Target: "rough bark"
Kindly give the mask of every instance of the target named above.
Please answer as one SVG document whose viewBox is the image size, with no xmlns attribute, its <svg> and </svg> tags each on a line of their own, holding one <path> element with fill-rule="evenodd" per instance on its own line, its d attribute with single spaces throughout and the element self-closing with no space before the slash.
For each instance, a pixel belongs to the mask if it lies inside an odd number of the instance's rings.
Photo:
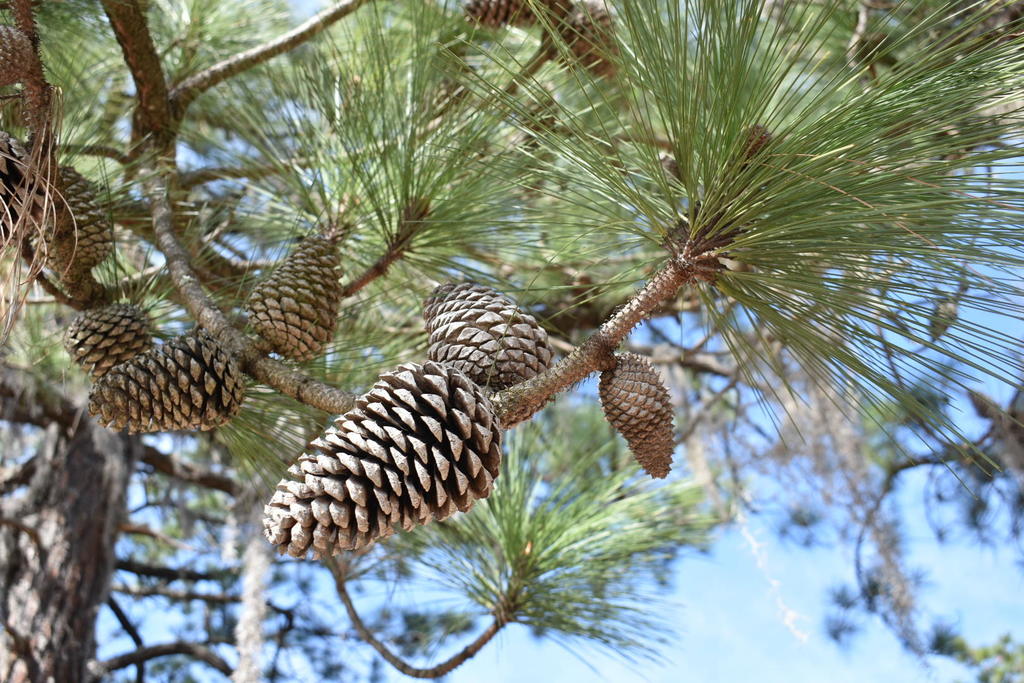
<svg viewBox="0 0 1024 683">
<path fill-rule="evenodd" d="M 95 425 L 81 410 L 60 420 L 46 418 L 45 435 L 35 455 L 32 477 L 0 503 L 0 680 L 8 683 L 37 682 L 75 683 L 92 679 L 89 664 L 95 653 L 95 626 L 98 609 L 107 600 L 115 564 L 114 547 L 125 510 L 125 497 L 129 477 L 144 448 L 137 438 L 115 434 Z M 25 412 L 18 404 L 36 402 L 31 396 L 9 392 L 9 386 L 0 386 L 0 419 L 11 418 Z M 0 431 L 0 447 L 10 447 L 10 433 Z"/>
</svg>

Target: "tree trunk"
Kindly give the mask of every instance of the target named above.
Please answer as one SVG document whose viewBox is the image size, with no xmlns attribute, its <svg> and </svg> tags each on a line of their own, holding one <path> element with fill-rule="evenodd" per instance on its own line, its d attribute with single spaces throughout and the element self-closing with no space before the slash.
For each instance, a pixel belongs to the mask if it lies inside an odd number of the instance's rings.
<svg viewBox="0 0 1024 683">
<path fill-rule="evenodd" d="M 107 599 L 115 561 L 114 550 L 119 522 L 124 518 L 127 483 L 142 450 L 140 439 L 100 429 L 76 406 L 52 391 L 48 397 L 4 390 L 4 382 L 0 379 L 0 418 L 46 425 L 43 438 L 24 486 L 0 502 L 0 628 L 0 681 L 74 683 L 92 679 L 87 667 L 95 651 L 95 624 L 99 608 Z M 0 432 L 0 444 L 10 444 L 12 434 Z"/>
</svg>

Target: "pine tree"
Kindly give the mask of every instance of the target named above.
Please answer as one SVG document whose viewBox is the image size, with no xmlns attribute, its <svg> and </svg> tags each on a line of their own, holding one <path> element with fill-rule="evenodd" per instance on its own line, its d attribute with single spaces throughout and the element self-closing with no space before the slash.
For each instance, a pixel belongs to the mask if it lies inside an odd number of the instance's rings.
<svg viewBox="0 0 1024 683">
<path fill-rule="evenodd" d="M 1020 540 L 1024 517 L 1024 399 L 988 395 L 1020 386 L 1024 195 L 1019 146 L 1024 109 L 1024 16 L 1019 3 L 594 0 L 343 1 L 299 20 L 286 0 L 227 3 L 175 0 L 0 2 L 0 573 L 0 668 L 10 680 L 173 680 L 215 672 L 239 680 L 373 678 L 380 662 L 413 677 L 442 677 L 512 627 L 629 657 L 655 656 L 673 641 L 658 605 L 681 552 L 711 546 L 714 530 L 758 500 L 789 510 L 784 532 L 810 534 L 824 517 L 852 544 L 857 584 L 835 591 L 834 635 L 847 634 L 860 611 L 882 619 L 909 650 L 926 652 L 928 607 L 920 602 L 901 542 L 899 514 L 890 497 L 906 473 L 926 470 L 946 484 L 926 501 L 984 541 Z M 358 593 L 385 584 L 410 592 L 422 580 L 456 606 L 426 613 L 397 596 L 382 608 Z M 148 624 L 157 604 L 181 617 L 180 640 L 155 642 Z M 937 652 L 960 658 L 975 650 L 960 641 Z M 794 482 L 769 496 L 756 481 Z"/>
</svg>

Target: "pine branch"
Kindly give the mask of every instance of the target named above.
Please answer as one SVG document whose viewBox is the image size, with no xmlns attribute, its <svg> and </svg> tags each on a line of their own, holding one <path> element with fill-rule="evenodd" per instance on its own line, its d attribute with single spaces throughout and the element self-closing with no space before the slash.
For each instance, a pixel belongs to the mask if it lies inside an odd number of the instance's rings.
<svg viewBox="0 0 1024 683">
<path fill-rule="evenodd" d="M 352 281 L 342 287 L 341 298 L 347 298 L 353 295 L 375 280 L 385 275 L 393 264 L 404 256 L 409 250 L 417 231 L 423 224 L 423 220 L 429 213 L 429 203 L 425 200 L 413 200 L 404 210 L 396 232 L 388 242 L 386 250 L 374 263 Z"/>
<path fill-rule="evenodd" d="M 142 563 L 131 560 L 119 559 L 116 563 L 116 569 L 130 572 L 138 575 L 147 576 L 173 581 L 177 580 L 192 581 L 216 581 L 237 574 L 229 570 L 219 570 L 208 572 L 204 572 L 183 568 L 172 568 Z"/>
<path fill-rule="evenodd" d="M 198 601 L 216 604 L 224 604 L 241 602 L 241 597 L 224 593 L 204 593 L 189 591 L 176 590 L 163 585 L 149 585 L 129 586 L 115 583 L 111 588 L 112 591 L 135 597 L 161 597 L 180 602 Z M 294 616 L 295 610 L 285 608 L 268 601 L 267 606 L 276 613 L 287 616 Z"/>
<path fill-rule="evenodd" d="M 240 359 L 246 372 L 276 390 L 307 405 L 335 414 L 347 412 L 354 403 L 355 395 L 316 380 L 284 364 L 266 357 L 261 350 L 262 345 L 251 341 L 234 327 L 206 294 L 189 262 L 189 257 L 176 237 L 167 183 L 161 172 L 150 173 L 145 186 L 151 205 L 156 240 L 166 259 L 170 276 L 186 307 L 197 323 L 221 341 L 230 353 Z"/>
<path fill-rule="evenodd" d="M 188 78 L 173 89 L 170 96 L 176 114 L 180 118 L 194 99 L 204 92 L 227 79 L 300 45 L 314 37 L 339 20 L 355 11 L 370 0 L 346 0 L 315 15 L 292 30 L 269 42 L 234 55 Z"/>
<path fill-rule="evenodd" d="M 166 454 L 150 446 L 146 446 L 141 461 L 158 471 L 178 479 L 204 487 L 222 491 L 236 497 L 239 492 L 239 487 L 236 481 L 229 476 L 210 471 L 192 463 L 181 460 L 172 455 Z"/>
<path fill-rule="evenodd" d="M 347 590 L 345 578 L 339 569 L 332 563 L 331 570 L 335 578 L 337 592 L 355 629 L 363 640 L 377 651 L 380 656 L 399 672 L 414 678 L 438 678 L 446 675 L 477 654 L 508 622 L 497 615 L 492 622 L 476 639 L 450 658 L 432 667 L 426 668 L 414 667 L 396 655 L 369 630 L 356 609 Z"/>
<path fill-rule="evenodd" d="M 24 90 L 24 99 L 28 106 L 28 124 L 35 140 L 35 144 L 41 144 L 44 149 L 50 150 L 52 142 L 50 124 L 52 86 L 46 81 L 39 53 L 39 40 L 35 22 L 32 0 L 13 0 L 11 9 L 18 29 L 30 40 L 32 47 L 29 57 L 29 63 L 22 66 L 26 75 L 23 82 Z"/>
<path fill-rule="evenodd" d="M 238 596 L 220 593 L 199 593 L 191 591 L 181 591 L 169 588 L 163 585 L 131 586 L 114 584 L 110 589 L 114 591 L 135 597 L 163 597 L 176 601 L 201 601 L 219 604 L 225 604 L 241 601 Z"/>
<path fill-rule="evenodd" d="M 41 382 L 28 370 L 5 364 L 0 365 L 0 419 L 31 424 L 45 428 L 52 424 L 56 424 L 64 428 L 67 434 L 72 434 L 80 427 L 84 420 L 84 409 L 67 398 L 61 393 L 52 389 L 47 383 Z"/>
<path fill-rule="evenodd" d="M 107 660 L 99 663 L 99 667 L 106 673 L 164 656 L 177 655 L 186 655 L 203 662 L 227 676 L 231 675 L 233 670 L 228 663 L 210 648 L 200 644 L 182 641 L 168 643 L 140 648 L 134 651 Z"/>
<path fill-rule="evenodd" d="M 62 149 L 72 154 L 77 154 L 107 158 L 115 161 L 122 165 L 128 165 L 131 161 L 130 157 L 117 149 L 105 145 L 85 144 L 62 144 Z"/>
<path fill-rule="evenodd" d="M 133 121 L 133 144 L 148 134 L 156 135 L 159 147 L 168 147 L 173 136 L 171 110 L 167 85 L 161 63 L 144 13 L 136 0 L 103 0 L 103 6 L 134 81 L 138 102 Z"/>
<path fill-rule="evenodd" d="M 112 596 L 107 599 L 107 604 L 124 630 L 130 637 L 137 648 L 143 647 L 143 641 L 136 628 L 114 598 Z M 140 661 L 136 663 L 137 670 L 136 679 L 136 683 L 144 683 L 145 677 L 145 661 Z"/>
<path fill-rule="evenodd" d="M 211 167 L 199 168 L 192 171 L 181 173 L 178 184 L 183 189 L 190 189 L 205 183 L 225 179 L 261 179 L 279 173 L 284 166 L 304 167 L 308 165 L 308 160 L 299 159 L 284 160 L 279 163 L 243 163 L 238 166 L 222 167 Z"/>
<path fill-rule="evenodd" d="M 698 246 L 698 254 L 690 253 L 694 243 L 688 243 L 681 252 L 673 256 L 633 298 L 614 314 L 588 339 L 565 358 L 547 371 L 527 381 L 500 392 L 493 400 L 500 423 L 507 429 L 531 417 L 558 393 L 587 377 L 591 372 L 614 368 L 613 351 L 635 326 L 647 318 L 665 301 L 674 296 L 680 287 L 701 280 L 713 279 L 718 260 L 710 257 Z"/>
<path fill-rule="evenodd" d="M 118 531 L 123 534 L 131 534 L 148 536 L 176 548 L 184 550 L 194 551 L 195 548 L 184 542 L 145 525 L 125 522 L 119 525 Z"/>
</svg>

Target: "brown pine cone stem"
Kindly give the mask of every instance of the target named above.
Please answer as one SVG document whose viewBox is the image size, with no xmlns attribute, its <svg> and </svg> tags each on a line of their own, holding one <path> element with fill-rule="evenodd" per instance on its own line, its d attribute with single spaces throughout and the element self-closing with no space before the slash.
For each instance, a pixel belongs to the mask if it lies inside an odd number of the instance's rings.
<svg viewBox="0 0 1024 683">
<path fill-rule="evenodd" d="M 674 256 L 620 309 L 599 328 L 589 339 L 544 373 L 501 392 L 492 399 L 502 427 L 506 429 L 530 418 L 558 393 L 587 377 L 592 371 L 613 369 L 615 365 L 613 351 L 632 330 L 637 325 L 644 320 L 666 300 L 672 298 L 681 286 L 699 281 L 712 281 L 717 271 L 717 259 L 711 254 L 693 254 L 686 244 L 678 254 Z"/>
</svg>

